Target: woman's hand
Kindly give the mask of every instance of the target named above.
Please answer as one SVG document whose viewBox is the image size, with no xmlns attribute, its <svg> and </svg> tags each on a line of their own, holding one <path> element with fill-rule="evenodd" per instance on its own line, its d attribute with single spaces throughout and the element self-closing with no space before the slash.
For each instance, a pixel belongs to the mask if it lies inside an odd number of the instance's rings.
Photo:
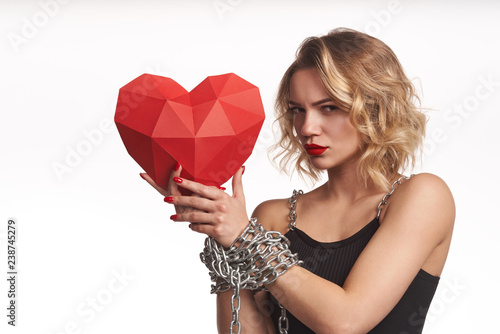
<svg viewBox="0 0 500 334">
<path fill-rule="evenodd" d="M 229 195 L 222 190 L 215 187 L 208 186 L 192 181 L 186 179 L 180 178 L 180 168 L 172 173 L 167 192 L 159 187 L 149 178 L 148 182 L 160 192 L 165 198 L 165 202 L 175 205 L 177 215 L 170 216 L 173 221 L 186 221 L 191 222 L 190 227 L 193 231 L 206 234 L 214 238 L 225 247 L 230 246 L 235 239 L 241 234 L 248 224 L 248 217 L 246 209 L 242 183 L 242 175 L 244 171 L 244 166 L 235 173 L 232 180 L 233 196 Z M 180 192 L 178 186 L 194 192 L 192 196 L 183 196 Z"/>
<path fill-rule="evenodd" d="M 162 195 L 166 198 L 173 196 L 181 196 L 181 193 L 178 187 L 176 182 L 173 182 L 173 178 L 180 177 L 181 172 L 183 168 L 177 163 L 172 172 L 170 176 L 168 187 L 167 189 L 159 187 L 147 173 L 140 173 L 140 176 L 144 179 L 154 188 Z M 175 208 L 176 213 L 179 214 L 188 212 L 197 211 L 197 210 L 192 208 L 176 205 Z M 194 197 L 199 195 L 193 194 Z"/>
<path fill-rule="evenodd" d="M 202 197 L 184 196 L 171 196 L 166 201 L 172 204 L 191 208 L 196 210 L 180 213 L 170 218 L 175 221 L 187 221 L 191 222 L 190 228 L 194 231 L 206 234 L 214 238 L 225 247 L 230 246 L 235 239 L 241 234 L 248 224 L 248 217 L 246 210 L 245 201 L 242 184 L 242 175 L 244 171 L 244 166 L 235 173 L 232 181 L 233 195 L 231 196 L 219 189 L 188 180 L 176 177 L 172 179 L 179 186 L 189 190 L 201 196 Z"/>
</svg>

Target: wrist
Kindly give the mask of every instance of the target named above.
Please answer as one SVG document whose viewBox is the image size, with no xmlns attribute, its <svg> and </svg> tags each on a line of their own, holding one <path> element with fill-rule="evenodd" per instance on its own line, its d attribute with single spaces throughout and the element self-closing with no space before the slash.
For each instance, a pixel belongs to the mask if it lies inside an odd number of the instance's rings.
<svg viewBox="0 0 500 334">
<path fill-rule="evenodd" d="M 209 236 L 205 241 L 205 248 L 199 257 L 209 270 L 210 276 L 213 283 L 211 293 L 223 293 L 232 288 L 231 305 L 232 314 L 231 331 L 232 331 L 234 319 L 237 320 L 240 307 L 240 289 L 248 289 L 254 291 L 266 290 L 266 286 L 274 282 L 289 269 L 296 264 L 301 264 L 296 254 L 292 254 L 289 249 L 290 241 L 279 232 L 267 231 L 258 223 L 256 218 L 252 218 L 240 236 L 235 239 L 228 249 Z M 280 303 L 282 314 L 287 324 L 285 312 Z M 239 326 L 239 321 L 235 323 Z"/>
<path fill-rule="evenodd" d="M 210 271 L 211 280 L 215 283 L 212 287 L 212 293 L 225 291 L 235 286 L 238 274 L 241 289 L 248 289 L 257 291 L 264 290 L 266 285 L 274 281 L 295 264 L 300 264 L 298 257 L 289 250 L 290 241 L 280 233 L 275 231 L 267 231 L 258 223 L 256 218 L 252 218 L 240 236 L 236 238 L 230 246 L 226 248 L 209 236 L 205 241 L 205 247 L 200 256 L 202 261 Z"/>
</svg>

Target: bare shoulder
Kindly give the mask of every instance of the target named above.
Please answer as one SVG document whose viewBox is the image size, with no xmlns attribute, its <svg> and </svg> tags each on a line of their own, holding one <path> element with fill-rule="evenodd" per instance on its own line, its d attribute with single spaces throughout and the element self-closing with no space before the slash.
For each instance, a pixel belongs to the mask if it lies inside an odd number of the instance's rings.
<svg viewBox="0 0 500 334">
<path fill-rule="evenodd" d="M 402 183 L 398 190 L 394 194 L 394 202 L 399 201 L 403 202 L 410 201 L 416 204 L 420 201 L 426 204 L 430 202 L 435 202 L 441 205 L 451 206 L 454 210 L 454 200 L 451 191 L 445 182 L 439 177 L 430 173 L 422 173 L 412 177 L 406 181 Z"/>
<path fill-rule="evenodd" d="M 391 217 L 397 217 L 402 218 L 410 216 L 417 216 L 422 223 L 428 222 L 432 227 L 435 232 L 446 234 L 453 229 L 455 218 L 455 205 L 452 193 L 446 183 L 439 177 L 433 174 L 427 173 L 422 173 L 412 177 L 401 184 L 396 190 L 388 201 L 384 219 Z M 403 224 L 408 219 L 398 219 Z"/>
<path fill-rule="evenodd" d="M 288 199 L 274 199 L 263 202 L 256 207 L 252 214 L 252 217 L 256 217 L 259 223 L 263 225 L 266 230 L 271 230 L 278 231 L 284 234 L 287 230 L 288 220 L 289 205 L 288 207 Z"/>
</svg>

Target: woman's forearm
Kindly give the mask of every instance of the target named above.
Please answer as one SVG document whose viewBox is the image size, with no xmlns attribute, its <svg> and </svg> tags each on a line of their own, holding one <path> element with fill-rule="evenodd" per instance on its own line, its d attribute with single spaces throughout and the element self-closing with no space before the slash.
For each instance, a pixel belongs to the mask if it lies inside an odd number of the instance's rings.
<svg viewBox="0 0 500 334">
<path fill-rule="evenodd" d="M 344 290 L 340 287 L 319 277 L 300 267 L 293 267 L 289 271 L 274 282 L 267 285 L 268 291 L 290 312 L 302 322 L 312 329 L 315 333 L 351 333 L 350 323 L 349 319 L 355 310 L 351 307 L 347 307 L 348 303 L 348 299 Z"/>
<path fill-rule="evenodd" d="M 240 303 L 239 318 L 241 333 L 251 333 L 260 334 L 275 333 L 272 329 L 272 324 L 269 317 L 265 316 L 260 312 L 253 294 L 250 290 L 240 290 Z M 218 333 L 223 334 L 229 333 L 230 328 L 233 317 L 231 303 L 231 301 L 233 292 L 231 288 L 229 291 L 223 292 L 217 294 L 217 321 Z M 233 332 L 236 332 L 236 326 L 233 327 Z"/>
</svg>

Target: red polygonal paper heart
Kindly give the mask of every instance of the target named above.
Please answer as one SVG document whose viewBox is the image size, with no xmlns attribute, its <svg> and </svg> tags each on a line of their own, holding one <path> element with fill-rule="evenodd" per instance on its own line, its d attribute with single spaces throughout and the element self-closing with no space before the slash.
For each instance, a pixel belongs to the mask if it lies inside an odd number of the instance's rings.
<svg viewBox="0 0 500 334">
<path fill-rule="evenodd" d="M 177 161 L 182 165 L 182 177 L 208 185 L 219 186 L 229 180 L 251 154 L 265 117 L 264 111 L 258 88 L 233 73 L 208 77 L 190 92 L 186 90 L 172 79 L 149 74 L 143 74 L 120 89 L 115 116 L 115 122 L 121 137 L 129 154 L 152 178 L 161 187 L 166 190 L 171 172 Z"/>
</svg>

